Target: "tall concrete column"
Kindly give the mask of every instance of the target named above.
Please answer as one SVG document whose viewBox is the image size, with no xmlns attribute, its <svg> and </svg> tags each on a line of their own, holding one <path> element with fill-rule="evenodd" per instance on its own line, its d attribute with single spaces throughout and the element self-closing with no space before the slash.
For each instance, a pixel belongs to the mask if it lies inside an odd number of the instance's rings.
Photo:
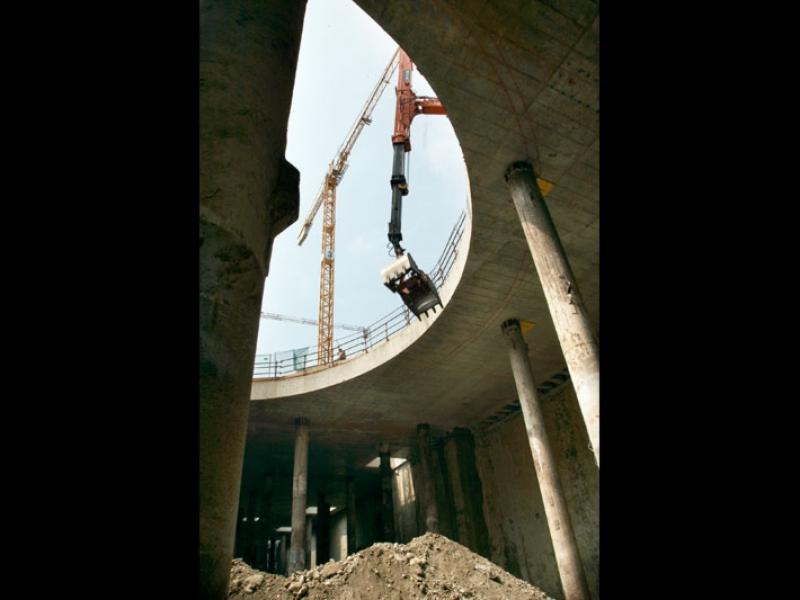
<svg viewBox="0 0 800 600">
<path fill-rule="evenodd" d="M 420 498 L 422 505 L 421 515 L 424 519 L 426 532 L 439 533 L 439 516 L 433 479 L 430 434 L 430 425 L 420 423 L 417 427 L 417 442 L 419 457 L 419 469 L 422 481 Z"/>
<path fill-rule="evenodd" d="M 324 492 L 319 490 L 317 504 L 316 559 L 317 565 L 321 565 L 327 562 L 330 558 L 331 535 L 330 530 L 330 504 L 326 501 Z"/>
<path fill-rule="evenodd" d="M 305 553 L 306 537 L 307 480 L 309 435 L 308 429 L 309 421 L 305 418 L 297 418 L 295 422 L 296 426 L 296 435 L 294 459 L 291 524 L 291 542 L 288 560 L 288 573 L 306 569 L 306 557 Z"/>
<path fill-rule="evenodd" d="M 431 440 L 431 467 L 432 483 L 437 510 L 438 522 L 438 533 L 454 540 L 458 540 L 458 531 L 456 521 L 455 507 L 453 501 L 454 495 L 448 472 L 448 467 L 444 451 L 444 439 Z"/>
<path fill-rule="evenodd" d="M 258 490 L 254 488 L 249 491 L 249 497 L 247 517 L 247 525 L 243 558 L 246 563 L 251 566 L 255 566 L 255 548 L 257 539 L 258 523 L 256 519 L 260 511 L 260 505 Z"/>
<path fill-rule="evenodd" d="M 391 467 L 391 461 L 388 443 L 379 445 L 380 470 L 382 498 L 381 509 L 382 537 L 384 542 L 395 542 L 393 499 L 392 487 L 393 485 L 393 473 Z"/>
<path fill-rule="evenodd" d="M 269 544 L 268 544 L 271 531 L 271 510 L 272 478 L 265 474 L 262 483 L 262 488 L 261 499 L 259 507 L 259 518 L 255 525 L 257 534 L 256 542 L 255 568 L 263 571 L 267 571 Z"/>
<path fill-rule="evenodd" d="M 600 463 L 599 400 L 599 386 L 600 370 L 598 345 L 591 328 L 585 306 L 578 290 L 577 283 L 536 180 L 531 162 L 522 161 L 511 164 L 505 175 L 512 198 L 520 219 L 531 254 L 545 294 L 549 309 L 572 380 L 598 467 Z"/>
<path fill-rule="evenodd" d="M 356 526 L 355 487 L 353 476 L 347 476 L 346 481 L 346 511 L 347 539 L 347 555 L 353 554 L 357 551 Z"/>
<path fill-rule="evenodd" d="M 528 348 L 522 336 L 518 319 L 509 319 L 502 324 L 502 330 L 509 343 L 509 355 L 514 378 L 543 502 L 565 600 L 589 600 L 590 596 L 577 545 L 563 492 L 557 472 L 555 458 L 545 429 L 544 420 L 528 356 Z"/>
<path fill-rule="evenodd" d="M 247 494 L 240 498 L 240 503 L 237 518 L 234 551 L 234 557 L 243 558 L 246 541 L 245 541 L 247 521 Z"/>
<path fill-rule="evenodd" d="M 267 558 L 265 562 L 267 564 L 263 570 L 269 573 L 275 573 L 275 544 L 278 540 L 271 538 L 267 540 Z"/>
<path fill-rule="evenodd" d="M 262 297 L 274 237 L 297 218 L 299 206 L 299 172 L 285 160 L 286 133 L 306 1 L 293 2 L 232 0 L 200 1 L 199 96 L 199 260 L 200 264 L 199 293 L 199 583 L 201 600 L 221 600 L 227 598 L 239 495 L 253 367 Z"/>
<path fill-rule="evenodd" d="M 487 558 L 490 556 L 489 536 L 483 514 L 483 492 L 480 477 L 475 463 L 474 438 L 470 429 L 456 427 L 453 430 L 444 452 L 450 482 L 451 496 L 455 512 L 455 519 L 459 542 L 473 551 Z"/>
<path fill-rule="evenodd" d="M 284 574 L 288 574 L 287 548 L 289 543 L 289 535 L 283 534 L 280 539 L 278 550 L 277 566 L 276 573 Z"/>
</svg>

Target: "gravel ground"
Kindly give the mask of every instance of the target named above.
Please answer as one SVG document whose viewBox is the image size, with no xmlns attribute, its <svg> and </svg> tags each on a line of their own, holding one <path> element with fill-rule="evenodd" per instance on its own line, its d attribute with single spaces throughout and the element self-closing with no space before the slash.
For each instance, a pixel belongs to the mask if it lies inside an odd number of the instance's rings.
<svg viewBox="0 0 800 600">
<path fill-rule="evenodd" d="M 229 598 L 256 600 L 421 600 L 500 600 L 504 599 L 553 600 L 538 588 L 513 576 L 498 566 L 461 545 L 441 535 L 428 533 L 405 544 L 378 543 L 338 562 L 332 561 L 309 570 L 294 573 L 288 577 L 256 571 L 237 558 L 232 565 Z"/>
</svg>

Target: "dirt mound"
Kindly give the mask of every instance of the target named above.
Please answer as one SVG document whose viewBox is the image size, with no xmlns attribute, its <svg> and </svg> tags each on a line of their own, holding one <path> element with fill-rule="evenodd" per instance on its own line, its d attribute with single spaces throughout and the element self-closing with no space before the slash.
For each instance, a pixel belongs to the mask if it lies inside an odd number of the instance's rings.
<svg viewBox="0 0 800 600">
<path fill-rule="evenodd" d="M 329 562 L 310 570 L 295 573 L 288 577 L 259 572 L 237 559 L 233 561 L 229 598 L 256 600 L 402 600 L 417 599 L 440 600 L 501 600 L 506 599 L 553 600 L 541 590 L 515 577 L 489 561 L 441 535 L 428 533 L 405 544 L 378 543 L 339 562 Z"/>
</svg>

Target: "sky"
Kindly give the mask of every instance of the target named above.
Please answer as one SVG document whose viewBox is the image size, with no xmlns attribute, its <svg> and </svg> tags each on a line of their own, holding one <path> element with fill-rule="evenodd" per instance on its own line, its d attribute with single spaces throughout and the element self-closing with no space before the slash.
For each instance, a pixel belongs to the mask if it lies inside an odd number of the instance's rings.
<svg viewBox="0 0 800 600">
<path fill-rule="evenodd" d="M 398 45 L 351 0 L 308 0 L 288 128 L 286 157 L 300 172 L 300 207 L 298 220 L 275 238 L 261 311 L 318 320 L 321 246 L 321 208 L 306 240 L 298 247 L 297 234 L 313 203 L 328 167 Z M 396 70 L 373 113 L 373 123 L 362 130 L 348 161 L 349 167 L 337 189 L 335 246 L 334 323 L 365 327 L 403 304 L 399 297 L 383 285 L 379 272 L 395 259 L 386 239 L 391 205 L 392 132 L 394 123 Z M 415 118 L 411 128 L 409 195 L 403 198 L 402 222 L 403 246 L 425 272 L 431 269 L 441 253 L 449 233 L 466 204 L 467 187 L 462 152 L 447 116 L 423 115 Z M 316 350 L 317 327 L 261 318 L 256 354 L 306 347 Z M 437 95 L 415 67 L 411 84 L 417 95 Z M 334 339 L 352 333 L 339 327 L 334 330 Z"/>
</svg>

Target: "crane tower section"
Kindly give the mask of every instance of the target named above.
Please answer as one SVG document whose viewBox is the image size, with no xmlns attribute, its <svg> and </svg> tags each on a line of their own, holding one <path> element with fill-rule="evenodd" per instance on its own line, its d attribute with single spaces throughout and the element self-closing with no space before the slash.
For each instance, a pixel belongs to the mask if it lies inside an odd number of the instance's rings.
<svg viewBox="0 0 800 600">
<path fill-rule="evenodd" d="M 333 321 L 334 277 L 335 225 L 336 203 L 336 183 L 333 175 L 329 174 L 326 180 L 323 206 L 322 239 L 322 255 L 321 260 L 318 328 L 318 364 L 329 364 L 333 362 Z"/>
<path fill-rule="evenodd" d="M 360 113 L 329 167 L 314 203 L 298 233 L 298 246 L 306 239 L 318 210 L 323 207 L 322 240 L 322 250 L 320 276 L 320 291 L 318 329 L 318 364 L 333 364 L 333 312 L 334 302 L 336 189 L 347 169 L 347 161 L 356 142 L 364 127 L 371 123 L 371 115 L 400 60 L 400 50 L 398 47 L 364 105 Z"/>
</svg>

